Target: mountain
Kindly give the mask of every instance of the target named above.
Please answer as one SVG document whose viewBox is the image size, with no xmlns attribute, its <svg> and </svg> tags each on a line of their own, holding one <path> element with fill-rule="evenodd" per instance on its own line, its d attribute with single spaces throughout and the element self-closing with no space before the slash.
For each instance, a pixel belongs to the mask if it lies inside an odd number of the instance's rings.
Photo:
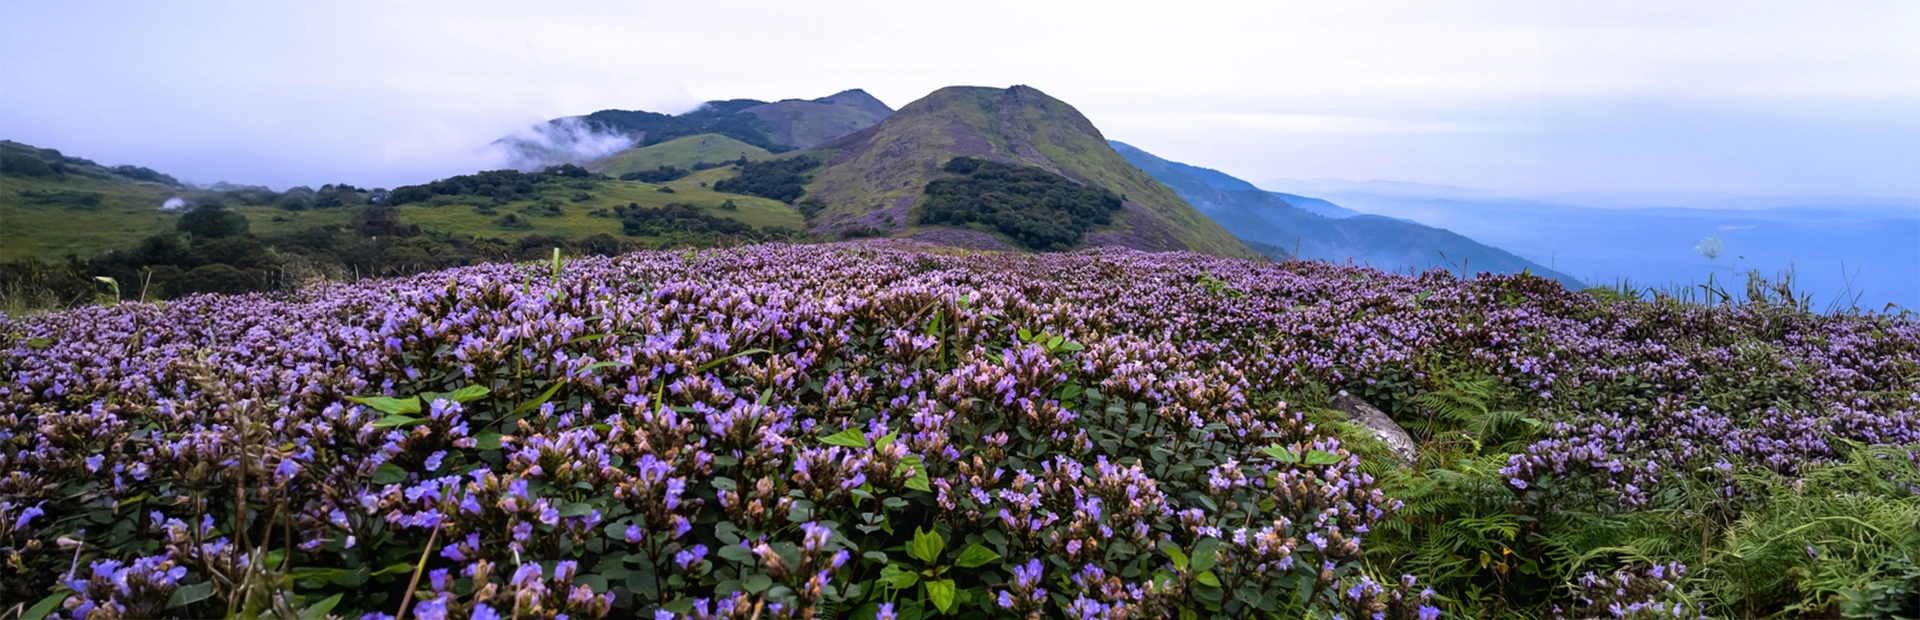
<svg viewBox="0 0 1920 620">
<path fill-rule="evenodd" d="M 518 170 L 535 170 L 557 164 L 585 164 L 637 147 L 647 147 L 695 135 L 716 134 L 774 153 L 809 148 L 871 126 L 892 113 L 890 108 L 862 90 L 855 89 L 812 100 L 795 99 L 774 102 L 746 99 L 709 101 L 692 111 L 677 115 L 635 110 L 603 110 L 588 115 L 558 118 L 495 141 L 492 145 Z"/>
<path fill-rule="evenodd" d="M 1002 89 L 982 87 L 946 87 L 908 105 L 873 126 L 823 145 L 817 152 L 824 164 L 806 186 L 806 200 L 821 201 L 813 226 L 818 231 L 858 230 L 993 247 L 1005 244 L 980 227 L 929 226 L 915 223 L 916 208 L 931 181 L 956 177 L 944 169 L 955 158 L 968 157 L 1038 169 L 1086 187 L 1117 194 L 1120 210 L 1110 223 L 1087 231 L 1084 245 L 1117 245 L 1149 250 L 1189 250 L 1222 256 L 1249 257 L 1255 254 L 1215 222 L 1116 152 L 1092 123 L 1070 105 L 1025 85 Z"/>
<path fill-rule="evenodd" d="M 1339 262 L 1350 260 L 1391 271 L 1422 270 L 1437 266 L 1459 271 L 1509 273 L 1525 271 L 1560 281 L 1570 288 L 1584 288 L 1585 284 L 1577 279 L 1455 233 L 1407 221 L 1370 215 L 1331 218 L 1323 213 L 1342 213 L 1351 211 L 1317 199 L 1269 192 L 1220 172 L 1162 159 L 1132 146 L 1115 142 L 1113 148 L 1130 162 L 1164 184 L 1240 238 L 1288 249 L 1297 248 L 1298 257 Z M 1295 204 L 1295 200 L 1312 206 L 1312 210 Z"/>
</svg>

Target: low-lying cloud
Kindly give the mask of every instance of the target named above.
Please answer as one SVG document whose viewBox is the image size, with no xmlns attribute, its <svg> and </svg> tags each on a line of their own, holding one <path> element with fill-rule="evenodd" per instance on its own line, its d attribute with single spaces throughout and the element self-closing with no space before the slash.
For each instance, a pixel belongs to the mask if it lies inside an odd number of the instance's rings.
<svg viewBox="0 0 1920 620">
<path fill-rule="evenodd" d="M 488 149 L 499 155 L 506 166 L 523 171 L 532 171 L 559 164 L 582 164 L 632 148 L 638 143 L 634 137 L 616 132 L 605 131 L 576 117 L 567 117 L 526 128 L 491 144 Z"/>
</svg>

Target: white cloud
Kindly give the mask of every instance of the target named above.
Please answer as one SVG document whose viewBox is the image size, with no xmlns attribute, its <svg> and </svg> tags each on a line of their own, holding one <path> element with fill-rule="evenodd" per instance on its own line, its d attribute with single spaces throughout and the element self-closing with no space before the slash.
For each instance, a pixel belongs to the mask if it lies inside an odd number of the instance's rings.
<svg viewBox="0 0 1920 620">
<path fill-rule="evenodd" d="M 1052 3 L 985 1 L 955 6 L 865 2 L 617 3 L 340 2 L 312 0 L 264 3 L 0 3 L 0 135 L 109 162 L 147 165 L 186 178 L 286 185 L 345 181 L 368 186 L 418 182 L 483 166 L 476 148 L 542 120 L 609 108 L 684 111 L 706 99 L 812 97 L 859 86 L 897 107 L 942 86 L 1030 84 L 1079 107 L 1109 135 L 1160 154 L 1258 179 L 1288 177 L 1390 179 L 1505 188 L 1861 192 L 1920 196 L 1920 182 L 1903 180 L 1920 161 L 1908 139 L 1920 129 L 1920 3 L 1902 0 L 1854 2 L 1416 2 Z M 1704 139 L 1661 111 L 1688 110 L 1689 119 L 1731 118 Z M 1762 149 L 1742 136 L 1781 137 Z"/>
</svg>

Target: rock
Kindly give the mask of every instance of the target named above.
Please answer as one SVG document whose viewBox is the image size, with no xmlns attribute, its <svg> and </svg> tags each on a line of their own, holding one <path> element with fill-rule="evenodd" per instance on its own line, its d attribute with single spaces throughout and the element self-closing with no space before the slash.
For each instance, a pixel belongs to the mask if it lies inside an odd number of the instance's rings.
<svg viewBox="0 0 1920 620">
<path fill-rule="evenodd" d="M 1351 422 L 1370 429 L 1376 437 L 1387 444 L 1403 463 L 1410 464 L 1418 459 L 1418 444 L 1386 414 L 1363 400 L 1342 391 L 1332 401 L 1330 405 L 1332 409 L 1345 413 Z"/>
</svg>

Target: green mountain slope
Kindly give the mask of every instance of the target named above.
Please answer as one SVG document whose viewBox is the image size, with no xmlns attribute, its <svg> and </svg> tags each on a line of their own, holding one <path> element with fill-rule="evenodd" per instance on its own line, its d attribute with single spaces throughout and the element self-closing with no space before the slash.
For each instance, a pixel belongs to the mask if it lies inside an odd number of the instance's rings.
<svg viewBox="0 0 1920 620">
<path fill-rule="evenodd" d="M 1423 270 L 1435 266 L 1472 272 L 1516 273 L 1524 270 L 1555 280 L 1572 289 L 1585 288 L 1579 280 L 1453 232 L 1402 220 L 1369 215 L 1333 219 L 1297 206 L 1286 199 L 1219 172 L 1166 160 L 1124 143 L 1114 142 L 1114 147 L 1126 159 L 1176 191 L 1190 203 L 1240 238 L 1289 250 L 1297 249 L 1298 257 L 1339 262 L 1351 261 L 1391 271 Z"/>
<path fill-rule="evenodd" d="M 719 134 L 699 134 L 622 152 L 584 165 L 590 170 L 615 177 L 628 173 L 668 166 L 691 170 L 696 164 L 734 161 L 743 157 L 752 162 L 773 156 L 768 150 Z"/>
<path fill-rule="evenodd" d="M 876 125 L 820 147 L 827 164 L 814 173 L 806 195 L 826 203 L 814 221 L 816 231 L 865 229 L 898 235 L 920 235 L 928 231 L 910 226 L 927 183 L 948 174 L 941 170 L 952 158 L 966 156 L 1035 167 L 1124 196 L 1123 209 L 1115 224 L 1094 231 L 1086 239 L 1086 245 L 1118 245 L 1150 250 L 1190 250 L 1222 256 L 1249 257 L 1255 254 L 1171 190 L 1123 159 L 1084 116 L 1067 104 L 1028 86 L 1007 88 L 946 87 L 906 106 Z"/>
<path fill-rule="evenodd" d="M 92 161 L 7 140 L 0 140 L 0 260 L 35 257 L 52 260 L 71 254 L 90 255 L 103 249 L 126 246 L 162 227 L 170 228 L 176 216 L 160 210 L 167 200 L 183 192 L 178 182 L 168 175 L 133 166 L 106 167 Z"/>
</svg>

